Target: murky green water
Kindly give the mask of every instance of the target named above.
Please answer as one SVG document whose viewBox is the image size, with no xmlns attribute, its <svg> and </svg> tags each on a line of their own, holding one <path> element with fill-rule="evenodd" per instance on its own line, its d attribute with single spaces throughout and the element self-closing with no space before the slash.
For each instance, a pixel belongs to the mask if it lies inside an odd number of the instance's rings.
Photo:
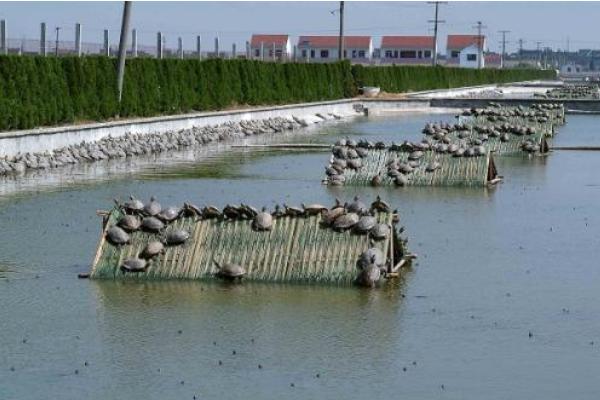
<svg viewBox="0 0 600 400">
<path fill-rule="evenodd" d="M 544 159 L 497 158 L 497 165 L 507 181 L 494 190 L 454 188 L 327 188 L 319 183 L 328 153 L 227 151 L 227 156 L 208 151 L 208 161 L 192 164 L 193 154 L 179 157 L 175 167 L 150 168 L 142 164 L 132 173 L 122 173 L 123 167 L 104 166 L 102 171 L 79 171 L 79 179 L 61 178 L 48 186 L 36 176 L 7 190 L 0 204 L 0 399 L 187 399 L 198 398 L 239 399 L 324 398 L 328 399 L 397 398 L 420 399 L 595 399 L 600 391 L 600 273 L 599 154 L 594 152 L 557 152 Z M 313 200 L 330 204 L 336 196 L 349 198 L 358 192 L 368 199 L 379 193 L 399 208 L 410 236 L 411 249 L 420 255 L 417 265 L 393 286 L 380 290 L 258 284 L 235 286 L 190 282 L 168 282 L 143 284 L 78 280 L 75 274 L 88 270 L 101 226 L 95 210 L 109 207 L 113 198 L 131 193 L 146 197 L 155 194 L 163 204 L 245 202 L 257 205 Z M 367 136 L 388 141 L 414 138 L 429 116 L 421 114 L 359 120 L 280 140 L 328 142 L 341 135 Z M 570 115 L 554 144 L 600 144 L 596 126 L 600 117 Z M 434 115 L 434 119 L 452 119 L 451 115 Z"/>
</svg>

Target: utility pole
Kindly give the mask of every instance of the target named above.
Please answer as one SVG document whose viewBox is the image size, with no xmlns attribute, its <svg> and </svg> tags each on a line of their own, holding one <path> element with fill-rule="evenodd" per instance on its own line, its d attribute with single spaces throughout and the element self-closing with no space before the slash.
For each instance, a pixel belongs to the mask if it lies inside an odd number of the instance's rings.
<svg viewBox="0 0 600 400">
<path fill-rule="evenodd" d="M 541 67 L 541 56 L 540 47 L 542 43 L 541 41 L 537 41 L 536 44 L 537 52 L 536 50 L 537 56 L 538 63 L 540 64 Z"/>
<path fill-rule="evenodd" d="M 58 57 L 59 53 L 59 32 L 61 28 L 57 26 L 55 29 L 56 31 L 55 48 L 55 56 Z"/>
<path fill-rule="evenodd" d="M 344 1 L 340 1 L 340 5 L 339 12 L 340 16 L 339 31 L 338 52 L 338 56 L 339 60 L 343 60 L 344 58 Z"/>
<path fill-rule="evenodd" d="M 127 48 L 128 37 L 129 29 L 129 24 L 131 8 L 131 1 L 125 1 L 123 10 L 121 31 L 120 36 L 118 59 L 118 98 L 120 104 L 122 97 L 122 92 L 125 68 L 125 64 Z"/>
<path fill-rule="evenodd" d="M 499 30 L 501 31 L 497 31 L 502 34 L 502 50 L 501 55 L 500 68 L 504 68 L 504 62 L 506 54 L 506 34 L 511 32 L 508 30 Z"/>
<path fill-rule="evenodd" d="M 434 19 L 432 20 L 428 20 L 428 23 L 434 23 L 434 47 L 432 63 L 433 67 L 437 65 L 438 49 L 438 24 L 445 23 L 445 20 L 439 20 L 438 15 L 439 8 L 439 4 L 447 4 L 447 2 L 437 1 L 431 1 L 427 4 L 434 4 L 435 8 Z"/>
<path fill-rule="evenodd" d="M 46 23 L 42 22 L 40 28 L 40 55 L 44 57 L 46 56 L 46 49 L 47 51 L 46 44 Z"/>
<path fill-rule="evenodd" d="M 483 47 L 484 43 L 482 33 L 482 29 L 487 28 L 486 26 L 482 25 L 482 21 L 477 21 L 477 25 L 476 26 L 478 34 L 477 33 L 478 57 L 478 69 L 484 68 L 483 67 Z"/>
<path fill-rule="evenodd" d="M 6 20 L 2 19 L 0 22 L 0 42 L 1 52 L 4 56 L 8 54 L 8 46 L 7 29 L 7 25 Z"/>
<path fill-rule="evenodd" d="M 519 45 L 519 63 L 522 63 L 522 61 L 523 55 L 522 57 L 523 49 L 523 45 L 524 41 L 521 37 L 518 41 Z"/>
<path fill-rule="evenodd" d="M 81 57 L 82 53 L 82 27 L 80 23 L 76 23 L 75 26 L 75 49 L 77 56 L 77 57 Z"/>
</svg>

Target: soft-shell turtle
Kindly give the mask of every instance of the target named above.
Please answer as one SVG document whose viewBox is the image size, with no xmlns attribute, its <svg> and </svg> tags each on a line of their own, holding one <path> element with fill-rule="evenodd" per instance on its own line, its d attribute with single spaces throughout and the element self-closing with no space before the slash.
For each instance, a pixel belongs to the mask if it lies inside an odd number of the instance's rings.
<svg viewBox="0 0 600 400">
<path fill-rule="evenodd" d="M 126 244 L 130 242 L 130 237 L 124 230 L 117 226 L 112 226 L 107 230 L 106 235 L 107 240 L 111 243 L 115 245 L 122 245 Z"/>
<path fill-rule="evenodd" d="M 141 224 L 141 223 L 140 219 L 136 216 L 132 215 L 125 215 L 119 219 L 118 224 L 119 227 L 128 232 L 132 232 L 136 231 L 140 228 Z"/>
<path fill-rule="evenodd" d="M 123 272 L 130 272 L 135 273 L 144 272 L 148 265 L 147 261 L 145 259 L 137 258 L 129 258 L 124 261 L 120 267 Z"/>
<path fill-rule="evenodd" d="M 262 211 L 256 214 L 253 220 L 252 225 L 252 229 L 256 231 L 267 231 L 271 230 L 273 223 L 273 219 L 272 215 L 266 212 L 266 208 L 263 207 Z"/>
<path fill-rule="evenodd" d="M 218 270 L 217 275 L 218 276 L 224 279 L 231 280 L 242 279 L 246 272 L 245 268 L 237 264 L 233 263 L 227 263 L 220 265 L 216 260 L 212 260 Z"/>
<path fill-rule="evenodd" d="M 146 230 L 147 231 L 156 233 L 157 232 L 161 231 L 164 227 L 164 223 L 157 218 L 155 217 L 145 217 L 142 221 L 142 229 Z"/>
<path fill-rule="evenodd" d="M 154 257 L 162 253 L 164 253 L 165 249 L 163 244 L 159 241 L 150 241 L 144 248 L 140 254 L 140 257 L 145 259 L 149 259 Z"/>
</svg>

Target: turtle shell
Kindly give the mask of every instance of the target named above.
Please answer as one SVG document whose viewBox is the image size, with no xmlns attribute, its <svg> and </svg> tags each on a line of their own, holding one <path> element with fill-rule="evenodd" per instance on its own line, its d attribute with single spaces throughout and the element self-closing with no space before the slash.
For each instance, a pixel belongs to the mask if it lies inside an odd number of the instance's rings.
<svg viewBox="0 0 600 400">
<path fill-rule="evenodd" d="M 170 231 L 166 234 L 165 241 L 166 245 L 179 245 L 184 243 L 189 239 L 190 235 L 190 234 L 187 230 L 179 229 L 175 229 Z"/>
<path fill-rule="evenodd" d="M 390 227 L 386 224 L 380 223 L 378 224 L 377 224 L 371 229 L 370 234 L 371 237 L 376 240 L 382 240 L 387 238 L 390 234 Z"/>
<path fill-rule="evenodd" d="M 263 211 L 256 214 L 252 223 L 252 228 L 257 231 L 266 231 L 271 230 L 273 222 L 273 218 L 271 214 Z"/>
<path fill-rule="evenodd" d="M 361 234 L 365 234 L 369 232 L 377 223 L 377 219 L 375 217 L 371 216 L 364 216 L 362 217 L 361 217 L 356 225 L 354 225 L 353 230 L 357 233 Z"/>
<path fill-rule="evenodd" d="M 117 226 L 112 226 L 107 230 L 106 235 L 107 240 L 111 243 L 115 245 L 122 245 L 130 242 L 130 236 L 121 228 Z"/>
<path fill-rule="evenodd" d="M 159 241 L 150 241 L 144 248 L 140 254 L 140 258 L 148 259 L 152 258 L 156 256 L 164 251 L 164 245 Z"/>
<path fill-rule="evenodd" d="M 123 272 L 130 272 L 135 273 L 144 272 L 148 265 L 147 261 L 145 259 L 137 258 L 129 258 L 124 261 L 120 267 Z"/>
<path fill-rule="evenodd" d="M 354 225 L 358 223 L 359 219 L 358 213 L 350 212 L 337 217 L 333 223 L 334 229 L 340 230 L 351 229 Z"/>
<path fill-rule="evenodd" d="M 155 217 L 147 217 L 143 218 L 141 227 L 145 230 L 150 232 L 154 232 L 155 233 L 160 231 L 165 227 L 164 223 L 157 218 Z"/>
<path fill-rule="evenodd" d="M 124 216 L 120 218 L 117 224 L 120 227 L 124 230 L 128 232 L 132 232 L 136 231 L 140 228 L 141 224 L 141 222 L 139 218 L 133 215 L 124 215 Z"/>
</svg>

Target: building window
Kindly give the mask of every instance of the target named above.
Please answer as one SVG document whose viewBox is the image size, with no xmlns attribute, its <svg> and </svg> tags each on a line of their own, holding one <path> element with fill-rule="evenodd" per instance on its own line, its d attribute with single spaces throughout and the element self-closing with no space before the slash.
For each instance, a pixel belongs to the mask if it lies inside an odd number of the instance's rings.
<svg viewBox="0 0 600 400">
<path fill-rule="evenodd" d="M 459 57 L 459 53 L 461 52 L 454 50 L 452 51 L 451 52 L 451 58 L 457 58 Z"/>
<path fill-rule="evenodd" d="M 315 58 L 315 51 L 316 50 L 312 49 L 311 48 L 310 53 L 311 58 Z"/>
<path fill-rule="evenodd" d="M 276 49 L 275 52 L 276 57 L 281 58 L 283 54 L 283 51 L 280 49 Z"/>
<path fill-rule="evenodd" d="M 416 58 L 416 51 L 410 51 L 406 50 L 404 51 L 400 51 L 400 58 L 412 58 L 412 59 Z"/>
<path fill-rule="evenodd" d="M 366 55 L 364 50 L 360 50 L 359 52 L 358 50 L 358 57 L 361 58 L 366 58 Z"/>
<path fill-rule="evenodd" d="M 475 54 L 467 54 L 467 61 L 476 61 L 477 59 L 477 55 Z"/>
<path fill-rule="evenodd" d="M 390 50 L 386 50 L 385 53 L 385 58 L 392 58 L 392 54 L 394 53 Z"/>
<path fill-rule="evenodd" d="M 424 52 L 424 56 L 422 57 L 427 58 L 431 58 L 431 54 L 432 55 L 430 50 L 425 50 Z"/>
<path fill-rule="evenodd" d="M 329 56 L 329 50 L 321 50 L 320 53 L 320 58 L 328 58 Z"/>
<path fill-rule="evenodd" d="M 302 58 L 305 58 L 303 59 L 307 58 L 307 51 L 308 50 L 304 49 L 302 51 Z"/>
<path fill-rule="evenodd" d="M 255 57 L 260 57 L 260 51 L 259 49 L 255 49 Z"/>
<path fill-rule="evenodd" d="M 420 50 L 417 52 L 417 56 L 419 59 L 422 58 L 422 51 Z"/>
</svg>

